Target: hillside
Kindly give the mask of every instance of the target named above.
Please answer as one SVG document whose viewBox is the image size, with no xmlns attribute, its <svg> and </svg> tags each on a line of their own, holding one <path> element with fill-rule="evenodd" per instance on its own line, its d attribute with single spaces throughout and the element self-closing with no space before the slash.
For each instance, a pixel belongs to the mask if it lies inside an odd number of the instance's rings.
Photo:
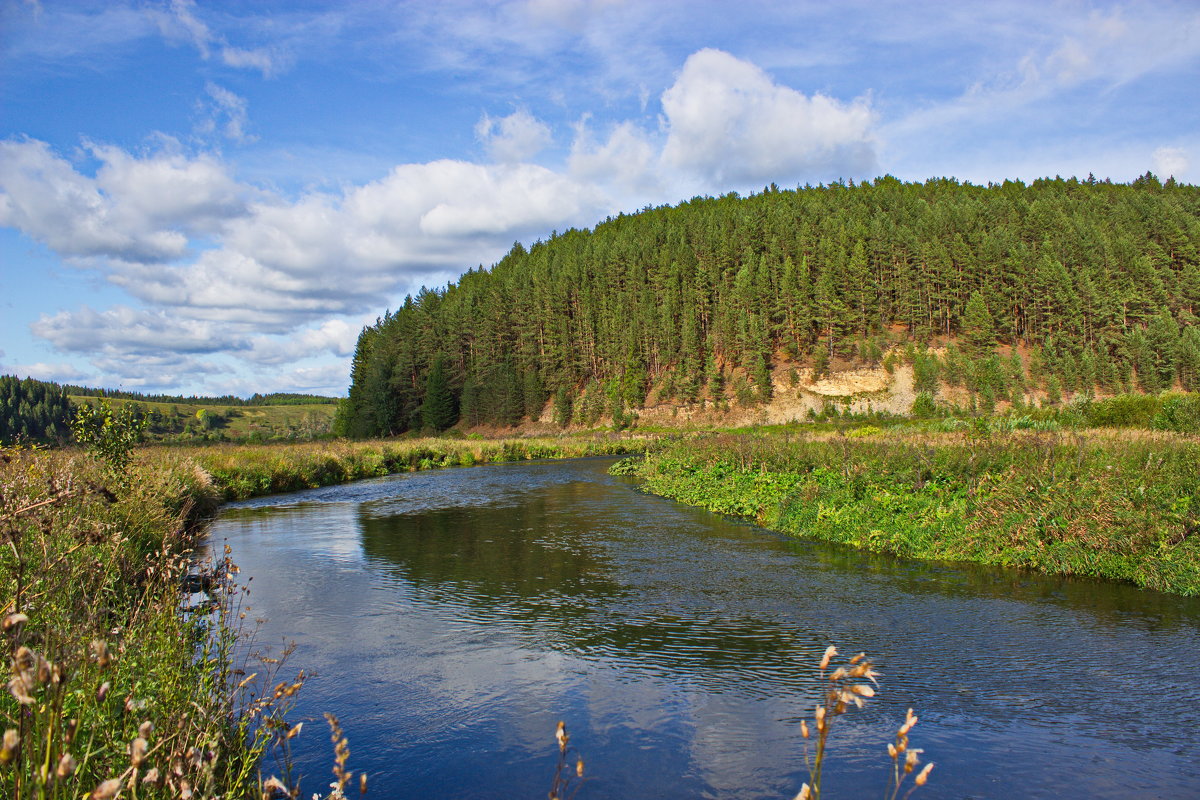
<svg viewBox="0 0 1200 800">
<path fill-rule="evenodd" d="M 671 407 L 675 413 L 769 403 L 782 390 L 818 385 L 831 371 L 868 370 L 909 367 L 915 391 L 984 404 L 1058 400 L 1080 394 L 1200 388 L 1200 253 L 1200 189 L 1147 175 L 1130 184 L 1058 179 L 976 186 L 945 179 L 909 184 L 887 177 L 868 183 L 699 199 L 606 220 L 592 229 L 560 232 L 526 250 L 519 244 L 491 269 L 473 269 L 442 290 L 424 290 L 362 331 L 356 350 L 349 399 L 338 422 L 340 432 L 361 436 L 461 425 L 512 425 L 529 418 L 586 426 L 608 418 L 620 425 L 650 407 Z"/>
<path fill-rule="evenodd" d="M 329 434 L 337 405 L 337 399 L 310 395 L 288 394 L 254 395 L 250 398 L 153 395 L 59 384 L 14 376 L 0 376 L 0 444 L 19 442 L 61 444 L 71 440 L 71 420 L 80 404 L 104 402 L 115 408 L 130 406 L 134 419 L 145 421 L 142 437 L 148 440 L 251 440 L 308 439 Z"/>
</svg>

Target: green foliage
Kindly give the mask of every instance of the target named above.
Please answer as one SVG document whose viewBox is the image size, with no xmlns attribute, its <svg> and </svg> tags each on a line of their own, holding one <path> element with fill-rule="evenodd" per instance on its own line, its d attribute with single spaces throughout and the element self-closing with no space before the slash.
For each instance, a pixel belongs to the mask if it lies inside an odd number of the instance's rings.
<svg viewBox="0 0 1200 800">
<path fill-rule="evenodd" d="M 78 408 L 71 424 L 71 431 L 76 442 L 107 465 L 114 474 L 123 475 L 127 472 L 132 456 L 134 446 L 139 442 L 147 421 L 139 416 L 131 406 L 125 405 L 115 409 L 106 401 L 102 399 L 95 403 L 85 403 Z"/>
<path fill-rule="evenodd" d="M 66 393 L 55 384 L 28 379 L 21 380 L 13 376 L 0 376 L 0 445 L 19 441 L 47 443 L 58 443 L 66 440 L 69 436 L 71 409 Z"/>
</svg>

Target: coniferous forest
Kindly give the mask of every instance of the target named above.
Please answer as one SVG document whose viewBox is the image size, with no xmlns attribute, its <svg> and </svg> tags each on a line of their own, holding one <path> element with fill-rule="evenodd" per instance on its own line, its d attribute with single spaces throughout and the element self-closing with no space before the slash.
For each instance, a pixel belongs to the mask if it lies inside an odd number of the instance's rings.
<svg viewBox="0 0 1200 800">
<path fill-rule="evenodd" d="M 0 376 L 0 443 L 16 440 L 38 442 L 59 443 L 69 440 L 72 411 L 66 391 L 60 385 L 29 379 L 19 379 L 13 376 Z"/>
<path fill-rule="evenodd" d="M 679 403 L 723 400 L 733 389 L 752 402 L 770 400 L 772 370 L 789 364 L 815 369 L 875 361 L 895 343 L 949 343 L 944 356 L 917 365 L 917 382 L 958 381 L 995 403 L 1036 388 L 1049 394 L 1200 389 L 1200 190 L 1146 175 L 1129 184 L 1061 178 L 977 186 L 946 178 L 908 184 L 893 178 L 782 191 L 773 186 L 749 197 L 702 198 L 607 219 L 591 230 L 567 230 L 526 248 L 518 243 L 493 267 L 473 269 L 443 289 L 424 289 L 362 331 L 354 357 L 350 392 L 339 418 L 341 433 L 366 436 L 468 424 L 513 425 L 550 407 L 557 422 L 590 424 L 603 414 L 617 419 L 644 404 L 649 391 Z"/>
</svg>

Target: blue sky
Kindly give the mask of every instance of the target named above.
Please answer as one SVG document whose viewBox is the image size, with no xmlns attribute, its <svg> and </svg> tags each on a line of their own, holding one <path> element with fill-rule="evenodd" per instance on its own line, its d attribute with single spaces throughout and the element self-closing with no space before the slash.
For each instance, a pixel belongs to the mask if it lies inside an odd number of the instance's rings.
<svg viewBox="0 0 1200 800">
<path fill-rule="evenodd" d="M 1129 180 L 1147 171 L 1194 184 L 1200 175 L 1200 6 L 1193 2 L 671 2 L 667 0 L 523 0 L 519 2 L 24 2 L 0 0 L 0 373 L 135 390 L 210 394 L 297 391 L 344 394 L 356 333 L 421 285 L 443 285 L 470 267 L 493 263 L 516 241 L 531 242 L 556 230 L 590 226 L 607 215 L 704 195 L 892 175 L 911 181 L 947 175 L 978 183 L 1061 174 Z"/>
</svg>

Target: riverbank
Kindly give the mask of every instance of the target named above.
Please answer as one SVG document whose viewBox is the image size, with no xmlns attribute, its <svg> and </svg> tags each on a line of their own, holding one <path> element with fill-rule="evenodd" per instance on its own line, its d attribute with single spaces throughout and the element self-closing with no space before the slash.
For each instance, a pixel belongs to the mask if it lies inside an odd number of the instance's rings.
<svg viewBox="0 0 1200 800">
<path fill-rule="evenodd" d="M 1200 595 L 1200 444 L 1192 438 L 1142 432 L 930 434 L 895 435 L 864 428 L 866 433 L 817 437 L 724 434 L 697 437 L 674 443 L 622 469 L 643 479 L 646 491 L 717 512 L 750 518 L 766 528 L 911 558 L 954 560 L 1132 582 L 1140 587 L 1187 595 Z"/>
<path fill-rule="evenodd" d="M 259 766 L 266 751 L 288 740 L 288 703 L 304 677 L 288 678 L 272 658 L 234 664 L 234 643 L 240 631 L 238 569 L 226 555 L 193 582 L 210 590 L 199 613 L 180 610 L 181 591 L 203 537 L 203 523 L 223 501 L 340 483 L 394 472 L 514 460 L 629 453 L 644 450 L 648 440 L 614 436 L 480 440 L 428 439 L 364 442 L 319 442 L 282 445 L 159 447 L 138 450 L 126 472 L 78 451 L 0 447 L 0 637 L 9 658 L 13 681 L 0 697 L 0 795 L 16 800 L 114 795 L 120 787 L 140 798 L 173 798 L 185 795 L 259 798 L 263 791 Z"/>
<path fill-rule="evenodd" d="M 208 474 L 223 500 L 238 500 L 260 495 L 308 489 L 399 472 L 513 461 L 627 454 L 644 451 L 653 438 L 616 434 L 601 434 L 585 436 L 551 436 L 499 439 L 436 438 L 354 441 L 341 440 L 290 444 L 254 445 L 187 446 L 144 451 L 146 459 L 190 459 Z"/>
</svg>

